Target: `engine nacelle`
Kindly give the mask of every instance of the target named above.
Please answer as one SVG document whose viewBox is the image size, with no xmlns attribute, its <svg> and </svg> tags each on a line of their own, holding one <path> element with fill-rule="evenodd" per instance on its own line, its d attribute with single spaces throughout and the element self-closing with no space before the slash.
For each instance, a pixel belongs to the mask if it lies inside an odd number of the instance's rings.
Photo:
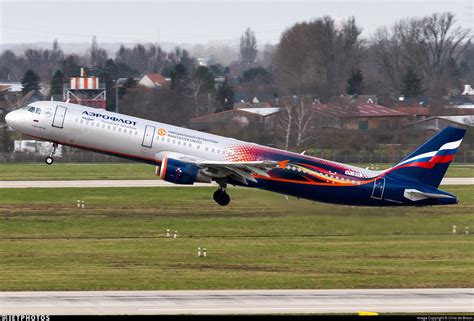
<svg viewBox="0 0 474 321">
<path fill-rule="evenodd" d="M 197 182 L 211 183 L 211 178 L 203 174 L 198 166 L 177 160 L 168 158 L 163 158 L 161 165 L 157 171 L 157 175 L 162 179 L 169 182 L 176 184 L 191 185 Z"/>
</svg>

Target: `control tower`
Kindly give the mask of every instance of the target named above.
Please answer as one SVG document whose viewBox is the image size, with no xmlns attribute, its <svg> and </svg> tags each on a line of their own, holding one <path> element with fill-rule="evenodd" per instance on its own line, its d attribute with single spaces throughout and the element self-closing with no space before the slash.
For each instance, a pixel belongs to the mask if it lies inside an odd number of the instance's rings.
<svg viewBox="0 0 474 321">
<path fill-rule="evenodd" d="M 73 77 L 69 78 L 68 82 L 64 84 L 63 96 L 63 100 L 68 102 L 82 105 L 92 107 L 104 109 L 106 108 L 106 88 L 105 83 L 100 81 L 99 77 L 86 77 L 83 67 L 81 69 L 80 77 Z"/>
</svg>

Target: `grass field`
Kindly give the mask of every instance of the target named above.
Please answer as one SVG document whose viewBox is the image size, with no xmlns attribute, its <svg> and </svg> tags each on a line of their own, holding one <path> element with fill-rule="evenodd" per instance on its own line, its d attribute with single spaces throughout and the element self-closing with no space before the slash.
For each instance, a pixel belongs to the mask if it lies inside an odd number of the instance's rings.
<svg viewBox="0 0 474 321">
<path fill-rule="evenodd" d="M 48 166 L 42 163 L 32 164 L 2 164 L 0 167 L 0 180 L 78 180 L 113 179 L 154 179 L 158 178 L 154 174 L 155 168 L 151 165 L 135 163 L 92 164 L 61 164 L 59 161 L 52 166 Z M 448 170 L 447 177 L 474 177 L 474 165 L 470 164 L 452 164 Z M 374 164 L 380 169 L 388 168 L 394 164 Z M 371 164 L 354 164 L 366 168 Z"/>
<path fill-rule="evenodd" d="M 474 231 L 474 194 L 471 186 L 449 186 L 447 190 L 459 196 L 462 204 L 456 206 L 417 208 L 360 208 L 328 205 L 292 199 L 287 201 L 282 195 L 240 188 L 229 189 L 233 199 L 226 209 L 212 202 L 212 188 L 170 188 L 0 189 L 0 290 L 111 290 L 309 288 L 474 287 L 474 237 L 463 235 L 466 225 Z M 166 229 L 178 230 L 178 239 L 166 238 Z M 197 247 L 207 247 L 207 258 L 197 257 Z M 86 208 L 79 211 L 76 207 L 77 198 L 86 201 Z M 458 235 L 451 234 L 452 225 L 458 225 Z"/>
</svg>

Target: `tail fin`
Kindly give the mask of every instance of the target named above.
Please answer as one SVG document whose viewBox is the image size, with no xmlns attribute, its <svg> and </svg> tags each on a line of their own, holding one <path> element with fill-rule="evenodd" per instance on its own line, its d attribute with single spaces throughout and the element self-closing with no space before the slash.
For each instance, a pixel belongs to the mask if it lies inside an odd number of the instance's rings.
<svg viewBox="0 0 474 321">
<path fill-rule="evenodd" d="M 445 174 L 459 147 L 465 134 L 466 130 L 449 126 L 443 129 L 416 149 L 403 159 L 397 165 L 390 169 L 388 175 L 393 174 L 404 177 L 417 180 L 424 184 L 432 186 L 437 188 Z"/>
</svg>

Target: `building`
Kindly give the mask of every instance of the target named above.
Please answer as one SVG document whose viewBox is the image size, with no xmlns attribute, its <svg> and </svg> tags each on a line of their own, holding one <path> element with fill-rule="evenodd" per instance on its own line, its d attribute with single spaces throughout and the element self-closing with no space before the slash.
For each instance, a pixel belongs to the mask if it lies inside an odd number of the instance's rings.
<svg viewBox="0 0 474 321">
<path fill-rule="evenodd" d="M 407 114 L 409 122 L 413 122 L 417 121 L 422 120 L 431 116 L 428 100 L 426 96 L 408 97 L 400 96 L 397 102 L 393 103 L 392 109 L 396 110 L 403 113 Z"/>
<path fill-rule="evenodd" d="M 86 106 L 104 109 L 106 108 L 106 87 L 105 83 L 100 81 L 99 77 L 87 77 L 84 72 L 83 68 L 81 68 L 81 77 L 71 77 L 65 85 L 64 83 L 63 92 L 63 101 L 65 101 Z"/>
<path fill-rule="evenodd" d="M 2 81 L 4 82 L 0 82 L 0 88 L 4 87 L 8 87 L 8 91 L 11 92 L 21 92 L 23 88 L 23 84 L 22 86 L 21 82 L 18 82 Z"/>
<path fill-rule="evenodd" d="M 246 127 L 259 128 L 263 130 L 270 130 L 274 128 L 274 124 L 275 116 L 280 112 L 280 108 L 276 107 L 264 107 L 262 108 L 235 108 L 231 110 L 207 115 L 191 119 L 190 123 L 190 127 L 197 130 L 205 131 L 209 131 L 212 127 L 221 125 L 226 126 L 231 123 L 241 127 Z"/>
<path fill-rule="evenodd" d="M 474 115 L 467 115 L 463 116 L 435 116 L 431 117 L 415 122 L 406 125 L 405 127 L 414 129 L 433 130 L 438 131 L 448 126 L 452 126 L 460 128 L 468 129 L 472 129 L 474 126 Z"/>
<path fill-rule="evenodd" d="M 351 103 L 370 104 L 378 104 L 378 99 L 377 95 L 350 95 L 344 94 L 346 95 L 335 96 L 331 97 L 328 102 L 328 103 L 332 104 L 341 105 L 346 105 Z"/>
<path fill-rule="evenodd" d="M 197 58 L 198 65 L 201 66 L 205 66 L 205 67 L 209 66 L 210 60 L 210 58 Z"/>
<path fill-rule="evenodd" d="M 372 103 L 364 103 L 356 101 L 346 105 L 341 105 L 313 103 L 313 107 L 317 115 L 314 119 L 314 126 L 321 128 L 332 128 L 352 130 L 383 129 L 393 129 L 401 127 L 407 120 L 407 114 L 387 107 Z"/>
<path fill-rule="evenodd" d="M 146 74 L 139 80 L 138 85 L 143 86 L 149 88 L 159 88 L 164 86 L 168 84 L 170 80 L 166 78 L 160 74 Z"/>
<path fill-rule="evenodd" d="M 465 83 L 464 88 L 462 95 L 465 95 L 474 96 L 474 90 L 471 86 L 470 84 L 466 84 Z"/>
</svg>

